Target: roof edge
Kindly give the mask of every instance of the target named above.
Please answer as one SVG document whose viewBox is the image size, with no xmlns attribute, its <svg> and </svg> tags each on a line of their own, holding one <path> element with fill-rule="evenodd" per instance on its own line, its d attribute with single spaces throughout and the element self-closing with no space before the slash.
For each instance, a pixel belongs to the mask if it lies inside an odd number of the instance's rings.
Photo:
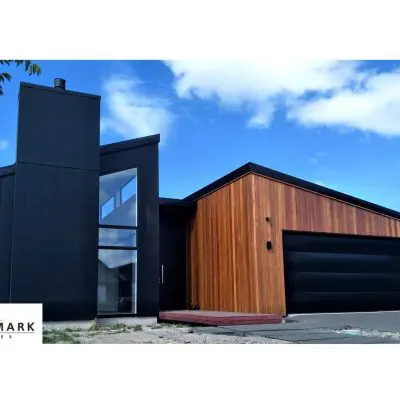
<svg viewBox="0 0 400 400">
<path fill-rule="evenodd" d="M 220 178 L 188 196 L 182 200 L 189 201 L 196 201 L 200 198 L 212 192 L 233 181 L 250 172 L 251 172 L 251 163 L 249 162 Z"/>
<path fill-rule="evenodd" d="M 228 174 L 183 199 L 189 201 L 195 201 L 241 177 L 249 173 L 253 173 L 284 183 L 288 184 L 326 196 L 355 206 L 400 220 L 400 212 L 376 204 L 317 184 L 265 167 L 255 163 L 249 162 L 240 167 Z"/>
<path fill-rule="evenodd" d="M 148 136 L 117 142 L 108 144 L 100 146 L 100 154 L 102 155 L 110 153 L 115 152 L 123 151 L 135 148 L 154 144 L 158 144 L 160 141 L 160 134 L 156 134 L 154 135 Z"/>
<path fill-rule="evenodd" d="M 15 174 L 15 164 L 12 164 L 12 165 L 1 167 L 0 168 L 0 178 Z"/>
<path fill-rule="evenodd" d="M 80 92 L 68 90 L 62 90 L 49 86 L 42 85 L 25 82 L 21 82 L 20 84 L 20 88 L 24 87 L 43 90 L 49 91 L 60 94 L 68 95 L 72 95 L 86 97 L 101 100 L 101 96 L 97 95 Z"/>
<path fill-rule="evenodd" d="M 250 163 L 250 171 L 257 174 L 285 183 L 289 184 L 327 196 L 350 204 L 356 206 L 382 214 L 393 217 L 400 220 L 400 212 L 376 204 L 350 195 L 345 193 L 298 178 L 292 176 L 281 172 L 270 169 L 254 163 Z"/>
</svg>

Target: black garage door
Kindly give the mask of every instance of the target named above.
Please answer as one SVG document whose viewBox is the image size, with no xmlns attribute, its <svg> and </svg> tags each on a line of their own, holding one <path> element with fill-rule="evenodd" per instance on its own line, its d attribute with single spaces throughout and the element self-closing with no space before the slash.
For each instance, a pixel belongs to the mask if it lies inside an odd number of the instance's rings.
<svg viewBox="0 0 400 400">
<path fill-rule="evenodd" d="M 400 239 L 369 238 L 365 237 L 317 234 L 291 233 L 286 232 L 283 237 L 284 245 L 285 281 L 287 313 L 344 312 L 391 310 L 400 310 Z"/>
</svg>

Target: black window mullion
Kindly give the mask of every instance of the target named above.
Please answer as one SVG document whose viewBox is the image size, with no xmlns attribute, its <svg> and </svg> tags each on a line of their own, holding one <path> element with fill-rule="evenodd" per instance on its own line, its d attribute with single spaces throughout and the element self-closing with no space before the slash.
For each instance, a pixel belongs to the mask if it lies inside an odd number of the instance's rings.
<svg viewBox="0 0 400 400">
<path fill-rule="evenodd" d="M 112 229 L 130 230 L 134 230 L 137 231 L 138 229 L 138 227 L 129 226 L 117 225 L 111 225 L 99 224 L 99 228 Z"/>
<path fill-rule="evenodd" d="M 138 248 L 137 246 L 133 247 L 129 246 L 111 246 L 101 245 L 97 247 L 99 248 L 97 249 L 101 249 L 118 250 L 138 250 Z"/>
</svg>

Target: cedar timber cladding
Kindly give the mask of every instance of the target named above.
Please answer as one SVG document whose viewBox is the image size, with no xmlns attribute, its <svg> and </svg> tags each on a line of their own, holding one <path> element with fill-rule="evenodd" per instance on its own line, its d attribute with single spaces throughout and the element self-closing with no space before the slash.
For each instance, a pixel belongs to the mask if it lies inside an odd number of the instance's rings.
<svg viewBox="0 0 400 400">
<path fill-rule="evenodd" d="M 197 212 L 189 227 L 189 246 L 190 298 L 191 304 L 198 304 L 202 310 L 213 310 L 286 314 L 285 298 L 282 230 L 295 231 L 363 235 L 390 237 L 400 237 L 400 220 L 302 188 L 253 173 L 249 173 L 198 199 L 197 204 Z M 266 241 L 272 241 L 272 250 L 267 250 Z M 270 217 L 271 221 L 266 221 L 266 217 Z"/>
<path fill-rule="evenodd" d="M 189 252 L 191 283 L 191 304 L 198 304 L 202 310 L 241 311 L 249 311 L 257 308 L 258 300 L 256 295 L 253 291 L 257 277 L 253 276 L 256 271 L 255 267 L 254 238 L 251 234 L 253 230 L 252 197 L 252 176 L 248 175 L 225 186 L 201 199 L 197 203 L 196 215 L 191 222 L 189 230 Z"/>
</svg>

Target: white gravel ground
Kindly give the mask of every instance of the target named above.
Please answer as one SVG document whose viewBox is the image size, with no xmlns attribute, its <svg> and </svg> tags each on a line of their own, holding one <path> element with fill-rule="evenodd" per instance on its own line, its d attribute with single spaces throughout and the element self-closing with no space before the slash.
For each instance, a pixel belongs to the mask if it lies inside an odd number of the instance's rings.
<svg viewBox="0 0 400 400">
<path fill-rule="evenodd" d="M 102 328 L 89 330 L 48 330 L 44 332 L 45 343 L 70 343 L 93 344 L 187 344 L 269 344 L 288 343 L 283 341 L 259 337 L 245 337 L 226 335 L 219 335 L 198 333 L 194 333 L 192 327 L 182 327 L 160 324 L 154 324 L 150 325 L 122 326 L 111 327 L 107 329 Z"/>
</svg>

